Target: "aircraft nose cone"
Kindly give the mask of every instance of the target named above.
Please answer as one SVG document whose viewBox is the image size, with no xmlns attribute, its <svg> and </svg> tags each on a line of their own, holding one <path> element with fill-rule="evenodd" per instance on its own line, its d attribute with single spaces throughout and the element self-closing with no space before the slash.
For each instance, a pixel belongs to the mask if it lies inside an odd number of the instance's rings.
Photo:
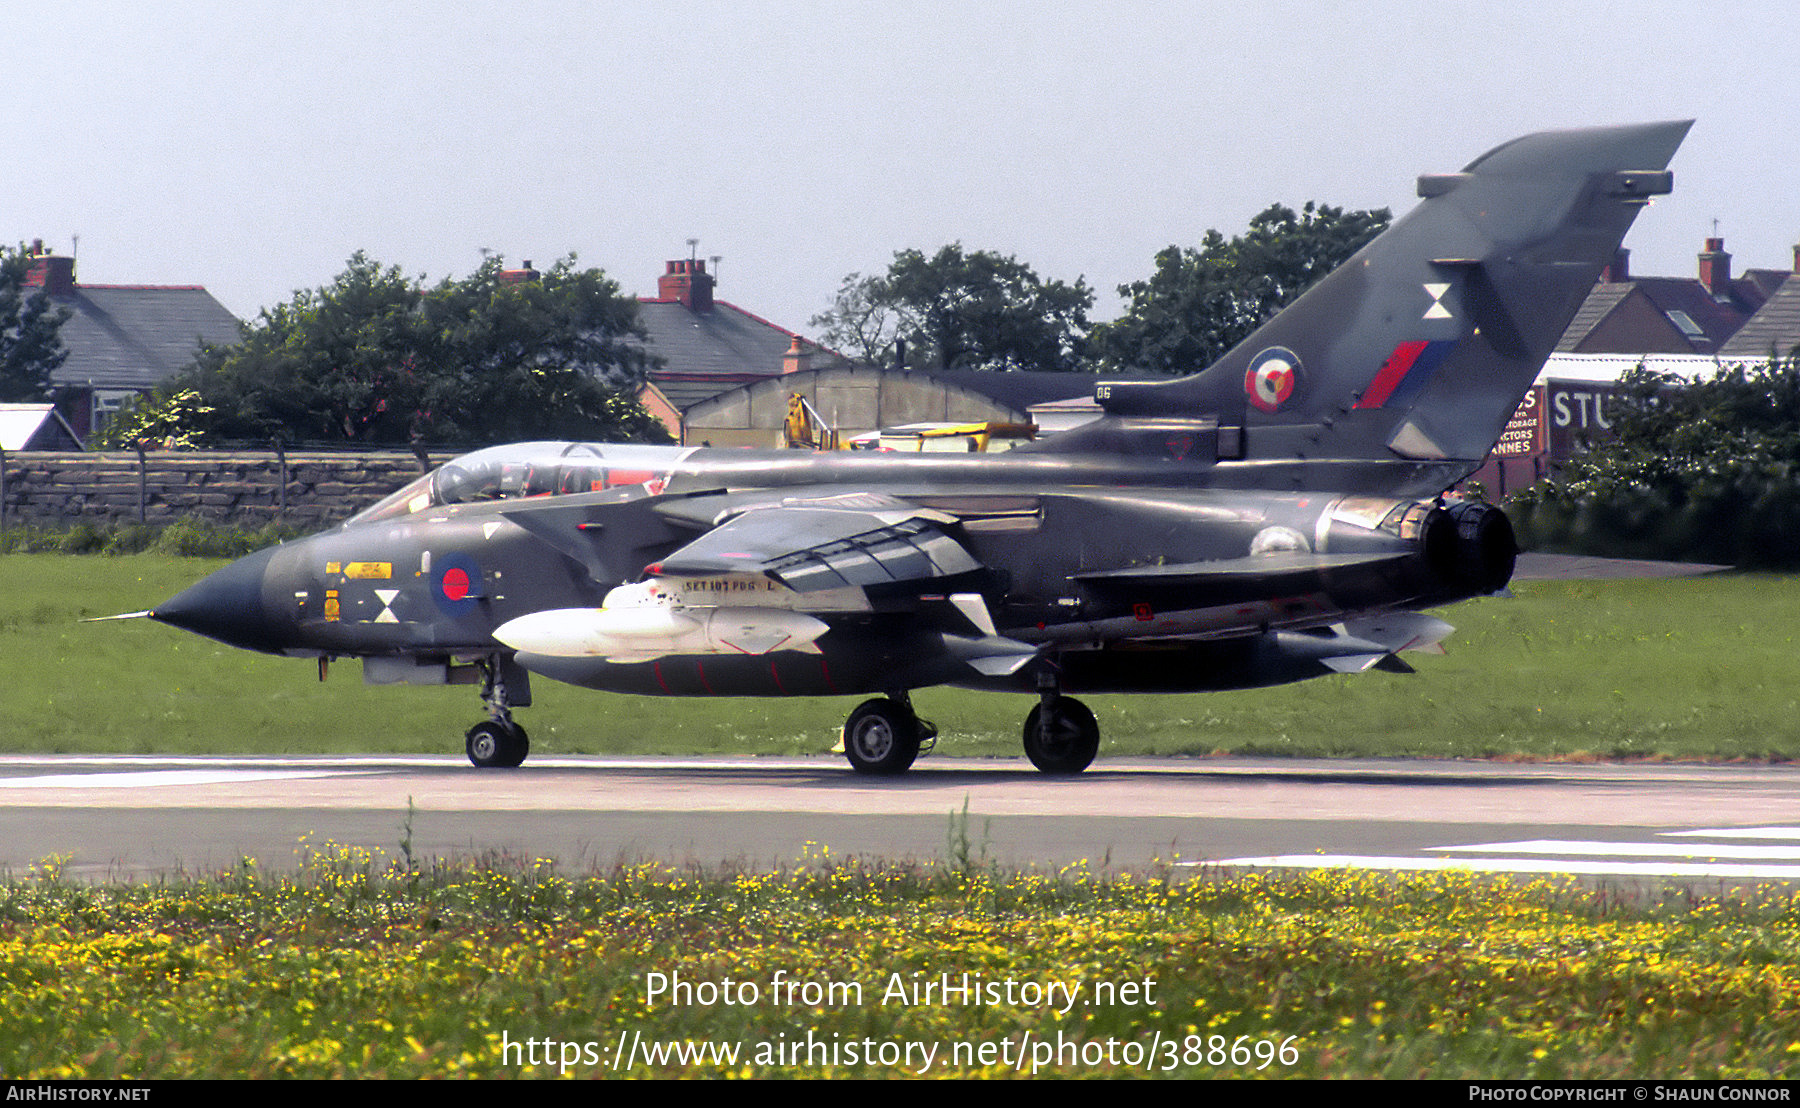
<svg viewBox="0 0 1800 1108">
<path fill-rule="evenodd" d="M 270 619 L 262 598 L 265 572 L 275 549 L 270 548 L 239 560 L 219 570 L 152 610 L 150 618 L 242 648 L 275 653 L 286 643 L 281 628 Z"/>
</svg>

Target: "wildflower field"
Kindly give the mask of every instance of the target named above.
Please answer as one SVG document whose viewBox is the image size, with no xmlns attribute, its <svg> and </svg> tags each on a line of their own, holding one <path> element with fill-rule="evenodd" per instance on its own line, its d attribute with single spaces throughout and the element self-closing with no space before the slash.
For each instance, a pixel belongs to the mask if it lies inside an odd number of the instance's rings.
<svg viewBox="0 0 1800 1108">
<path fill-rule="evenodd" d="M 1325 872 L 1300 876 L 1027 874 L 952 863 L 899 865 L 834 859 L 821 851 L 777 873 L 705 873 L 645 866 L 567 877 L 545 863 L 482 862 L 379 866 L 366 853 L 327 844 L 285 875 L 240 869 L 143 885 L 87 885 L 64 880 L 52 862 L 0 884 L 0 1074 L 10 1077 L 976 1076 L 1791 1077 L 1800 1074 L 1800 901 L 1766 895 L 1637 897 L 1544 882 L 1519 885 L 1452 873 L 1403 878 Z"/>
</svg>

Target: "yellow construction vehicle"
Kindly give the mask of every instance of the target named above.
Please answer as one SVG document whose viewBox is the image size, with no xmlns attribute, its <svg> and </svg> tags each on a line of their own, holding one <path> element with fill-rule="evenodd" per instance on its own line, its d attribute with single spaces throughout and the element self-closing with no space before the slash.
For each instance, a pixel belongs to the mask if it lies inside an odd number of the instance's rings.
<svg viewBox="0 0 1800 1108">
<path fill-rule="evenodd" d="M 829 451 L 841 449 L 839 432 L 830 426 L 802 394 L 790 394 L 784 425 L 784 443 L 787 448 Z"/>
<path fill-rule="evenodd" d="M 877 437 L 859 436 L 856 446 L 898 452 L 1000 452 L 1035 438 L 1038 430 L 1036 424 L 999 421 L 913 424 L 882 430 Z"/>
<path fill-rule="evenodd" d="M 844 439 L 802 394 L 790 394 L 783 430 L 783 443 L 788 448 L 826 451 L 847 449 L 918 453 L 931 452 L 962 453 L 1003 451 L 1035 438 L 1038 430 L 1036 424 L 999 421 L 941 422 L 906 424 Z"/>
</svg>

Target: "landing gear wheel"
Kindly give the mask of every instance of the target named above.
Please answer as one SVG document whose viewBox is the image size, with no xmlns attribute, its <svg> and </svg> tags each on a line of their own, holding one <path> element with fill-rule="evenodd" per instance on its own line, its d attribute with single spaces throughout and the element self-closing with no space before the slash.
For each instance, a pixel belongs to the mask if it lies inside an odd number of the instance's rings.
<svg viewBox="0 0 1800 1108">
<path fill-rule="evenodd" d="M 1026 754 L 1035 767 L 1046 774 L 1071 775 L 1083 771 L 1097 755 L 1099 743 L 1099 728 L 1093 713 L 1078 699 L 1055 695 L 1032 708 L 1024 724 L 1023 741 Z"/>
<path fill-rule="evenodd" d="M 482 768 L 513 768 L 522 764 L 529 751 L 529 740 L 525 729 L 515 723 L 488 721 L 473 726 L 466 734 L 466 752 L 472 764 Z"/>
<path fill-rule="evenodd" d="M 857 772 L 870 775 L 896 775 L 907 771 L 919 754 L 922 732 L 920 721 L 909 706 L 890 698 L 875 698 L 862 703 L 848 717 L 843 730 L 844 749 L 849 762 Z"/>
</svg>

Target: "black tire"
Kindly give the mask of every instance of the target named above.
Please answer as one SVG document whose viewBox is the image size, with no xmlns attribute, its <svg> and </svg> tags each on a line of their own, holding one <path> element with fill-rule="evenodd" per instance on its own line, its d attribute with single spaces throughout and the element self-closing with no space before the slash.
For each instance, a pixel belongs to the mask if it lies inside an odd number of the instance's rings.
<svg viewBox="0 0 1800 1108">
<path fill-rule="evenodd" d="M 906 706 L 889 698 L 875 698 L 862 703 L 848 717 L 843 730 L 843 743 L 847 759 L 857 772 L 869 775 L 888 776 L 904 773 L 918 757 L 921 740 L 921 727 L 916 715 Z"/>
<path fill-rule="evenodd" d="M 472 764 L 481 768 L 514 768 L 522 764 L 530 750 L 527 732 L 517 724 L 507 725 L 492 720 L 473 726 L 466 734 L 466 752 Z"/>
<path fill-rule="evenodd" d="M 1049 719 L 1044 718 L 1044 704 L 1033 707 L 1026 719 L 1023 730 L 1023 741 L 1026 754 L 1036 768 L 1045 774 L 1070 775 L 1080 773 L 1091 764 L 1098 752 L 1099 728 L 1093 713 L 1078 699 L 1058 696 L 1051 701 Z"/>
</svg>

